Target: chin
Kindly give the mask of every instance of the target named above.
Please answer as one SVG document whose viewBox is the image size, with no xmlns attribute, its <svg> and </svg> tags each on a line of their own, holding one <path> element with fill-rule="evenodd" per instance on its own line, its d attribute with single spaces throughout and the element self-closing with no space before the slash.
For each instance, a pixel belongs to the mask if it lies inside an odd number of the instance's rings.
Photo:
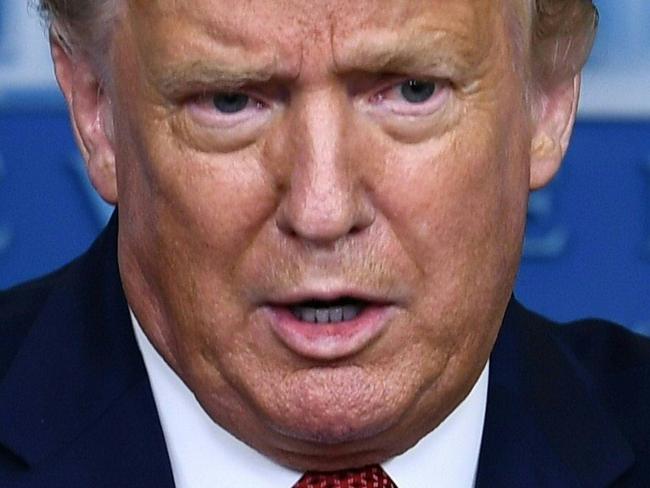
<svg viewBox="0 0 650 488">
<path fill-rule="evenodd" d="M 297 440 L 305 441 L 318 444 L 331 446 L 335 445 L 346 444 L 368 439 L 379 434 L 388 428 L 377 424 L 369 425 L 356 425 L 341 423 L 327 425 L 319 425 L 312 429 L 308 427 L 297 429 L 293 426 L 292 430 L 285 430 L 283 433 Z"/>
<path fill-rule="evenodd" d="M 332 446 L 349 444 L 370 439 L 379 435 L 393 427 L 398 420 L 399 415 L 388 412 L 378 411 L 362 413 L 351 409 L 331 411 L 304 406 L 302 411 L 291 412 L 291 417 L 287 411 L 272 424 L 271 428 L 285 437 L 298 441 L 325 446 Z"/>
<path fill-rule="evenodd" d="M 284 439 L 283 444 L 285 449 L 269 451 L 269 455 L 277 461 L 294 469 L 305 471 L 310 470 L 328 471 L 348 468 L 352 466 L 360 466 L 380 463 L 404 450 L 404 446 L 391 442 L 387 444 L 381 440 L 386 430 L 395 424 L 380 422 L 364 423 L 344 421 L 334 421 L 328 424 L 310 425 L 303 421 L 301 425 L 296 425 L 297 421 L 287 429 L 276 425 L 272 427 Z M 286 446 L 293 447 L 286 450 Z"/>
</svg>

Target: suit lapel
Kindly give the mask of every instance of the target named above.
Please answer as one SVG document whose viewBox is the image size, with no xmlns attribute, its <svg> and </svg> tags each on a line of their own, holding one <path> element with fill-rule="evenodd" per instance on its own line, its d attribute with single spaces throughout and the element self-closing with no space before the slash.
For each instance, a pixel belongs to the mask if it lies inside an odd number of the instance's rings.
<svg viewBox="0 0 650 488">
<path fill-rule="evenodd" d="M 0 388 L 0 419 L 10 419 L 0 430 L 0 442 L 32 468 L 33 475 L 48 481 L 41 486 L 87 486 L 172 487 L 173 483 L 165 443 L 144 366 L 134 337 L 117 267 L 117 216 L 114 215 L 108 227 L 88 252 L 64 271 L 15 358 Z"/>
<path fill-rule="evenodd" d="M 591 381 L 568 351 L 564 350 L 549 332 L 548 324 L 541 318 L 528 312 L 512 299 L 491 357 L 488 402 L 477 480 L 477 487 L 509 486 L 564 487 L 579 486 L 608 487 L 634 463 L 634 455 L 612 418 L 591 390 Z"/>
</svg>

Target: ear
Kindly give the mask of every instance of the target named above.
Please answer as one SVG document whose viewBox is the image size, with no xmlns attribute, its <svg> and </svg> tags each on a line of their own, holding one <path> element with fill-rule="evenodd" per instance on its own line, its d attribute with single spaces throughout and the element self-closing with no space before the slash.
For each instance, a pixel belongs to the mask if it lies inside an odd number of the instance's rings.
<svg viewBox="0 0 650 488">
<path fill-rule="evenodd" d="M 92 184 L 104 200 L 111 204 L 116 204 L 118 199 L 116 178 L 115 155 L 113 147 L 113 128 L 111 107 L 100 78 L 91 64 L 82 56 L 76 55 L 59 34 L 52 28 L 50 35 L 51 52 L 58 84 L 65 97 L 69 109 L 71 122 L 77 144 L 86 163 L 88 173 Z"/>
<path fill-rule="evenodd" d="M 567 80 L 542 89 L 535 102 L 536 108 L 533 123 L 533 136 L 531 146 L 530 190 L 535 190 L 543 187 L 548 184 L 558 171 L 567 150 L 575 120 L 580 90 L 580 76 L 579 74 Z"/>
</svg>

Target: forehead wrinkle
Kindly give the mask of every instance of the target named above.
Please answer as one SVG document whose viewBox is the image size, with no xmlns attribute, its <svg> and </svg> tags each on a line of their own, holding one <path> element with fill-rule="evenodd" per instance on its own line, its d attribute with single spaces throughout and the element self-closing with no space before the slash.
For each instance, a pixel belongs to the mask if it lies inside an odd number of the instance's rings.
<svg viewBox="0 0 650 488">
<path fill-rule="evenodd" d="M 271 29 L 257 17 L 251 15 L 249 9 L 235 8 L 228 8 L 227 2 L 220 0 L 128 0 L 131 7 L 129 16 L 137 35 L 154 37 L 155 44 L 150 44 L 150 48 L 160 50 L 165 44 L 169 45 L 168 54 L 174 54 L 188 47 L 193 48 L 214 45 L 225 51 L 229 47 L 232 51 L 239 50 L 233 57 L 245 58 L 273 57 L 288 58 L 285 47 L 291 45 L 291 41 L 287 40 L 284 47 L 280 45 L 285 33 L 280 31 L 287 25 L 281 25 Z"/>
<path fill-rule="evenodd" d="M 294 79 L 299 71 L 300 61 L 296 56 L 285 55 L 279 50 L 264 42 L 260 32 L 254 32 L 250 28 L 245 31 L 223 21 L 218 16 L 201 16 L 199 12 L 190 11 L 185 3 L 172 0 L 133 0 L 137 5 L 130 13 L 128 21 L 132 35 L 136 40 L 136 48 L 146 78 L 163 93 L 171 94 L 193 84 L 198 85 L 213 84 L 236 87 L 246 83 L 262 82 L 272 79 Z M 153 4 L 153 8 L 142 10 L 144 4 Z"/>
<path fill-rule="evenodd" d="M 383 9 L 360 12 L 359 22 L 352 22 L 346 12 L 332 7 L 320 17 L 317 30 L 313 10 L 291 14 L 292 2 L 287 3 L 287 22 L 274 27 L 251 20 L 249 8 L 226 8 L 228 2 L 197 2 L 199 9 L 188 8 L 191 2 L 176 0 L 128 0 L 135 10 L 134 30 L 143 33 L 137 36 L 145 38 L 139 47 L 146 62 L 161 64 L 166 60 L 183 61 L 188 71 L 193 71 L 197 79 L 212 77 L 217 81 L 237 83 L 239 78 L 263 81 L 271 76 L 281 79 L 298 79 L 307 64 L 314 65 L 314 56 L 326 54 L 328 67 L 337 71 L 359 70 L 397 72 L 404 70 L 426 71 L 435 67 L 451 68 L 452 72 L 474 73 L 485 64 L 495 27 L 496 4 L 504 5 L 502 0 L 470 0 L 468 5 L 428 0 L 421 2 L 394 4 L 388 13 Z M 182 68 L 173 69 L 174 73 L 164 74 L 171 66 L 151 66 L 152 70 L 167 88 L 183 80 Z M 201 68 L 199 60 L 223 59 L 223 68 Z M 327 43 L 327 53 L 310 49 L 319 38 Z M 273 75 L 268 74 L 271 56 L 274 58 Z M 191 52 L 195 60 L 181 59 Z M 266 56 L 264 62 L 247 63 L 253 59 L 258 60 Z M 157 51 L 157 56 L 147 55 L 147 51 Z M 362 6 L 350 7 L 355 12 Z M 220 15 L 225 8 L 230 14 Z M 206 5 L 215 6 L 208 12 Z"/>
</svg>

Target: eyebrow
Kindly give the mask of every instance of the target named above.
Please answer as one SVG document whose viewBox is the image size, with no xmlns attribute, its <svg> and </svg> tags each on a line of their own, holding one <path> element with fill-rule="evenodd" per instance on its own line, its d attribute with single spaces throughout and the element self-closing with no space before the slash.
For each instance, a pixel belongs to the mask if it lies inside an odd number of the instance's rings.
<svg viewBox="0 0 650 488">
<path fill-rule="evenodd" d="M 381 31 L 373 35 L 359 34 L 345 41 L 335 53 L 335 62 L 338 72 L 357 71 L 396 73 L 407 72 L 425 73 L 437 69 L 444 69 L 452 75 L 460 76 L 469 72 L 480 63 L 482 50 L 476 48 L 475 44 L 460 35 L 443 30 L 437 30 L 404 36 L 394 31 Z"/>
<path fill-rule="evenodd" d="M 272 63 L 261 64 L 257 66 L 251 65 L 243 65 L 239 66 L 228 63 L 211 60 L 198 60 L 194 61 L 186 61 L 157 69 L 157 73 L 152 74 L 153 82 L 161 93 L 171 97 L 185 94 L 189 90 L 198 90 L 217 86 L 224 89 L 232 89 L 251 84 L 265 82 L 278 77 L 277 71 Z"/>
</svg>

